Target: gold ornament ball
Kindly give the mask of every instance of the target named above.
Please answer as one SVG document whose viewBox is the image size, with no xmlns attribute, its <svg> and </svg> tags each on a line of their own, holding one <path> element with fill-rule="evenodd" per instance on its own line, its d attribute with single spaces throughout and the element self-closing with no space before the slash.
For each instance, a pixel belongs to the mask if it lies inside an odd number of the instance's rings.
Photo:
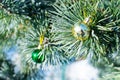
<svg viewBox="0 0 120 80">
<path fill-rule="evenodd" d="M 90 33 L 90 29 L 86 24 L 82 23 L 76 23 L 73 28 L 72 31 L 73 35 L 77 40 L 81 40 L 82 41 L 88 39 Z"/>
</svg>

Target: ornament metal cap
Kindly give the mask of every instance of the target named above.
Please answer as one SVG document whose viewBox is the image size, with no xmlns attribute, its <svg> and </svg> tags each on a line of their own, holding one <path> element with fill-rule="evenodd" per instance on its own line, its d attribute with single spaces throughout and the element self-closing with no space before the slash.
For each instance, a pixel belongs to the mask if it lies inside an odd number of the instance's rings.
<svg viewBox="0 0 120 80">
<path fill-rule="evenodd" d="M 92 21 L 91 16 L 88 17 L 83 20 L 84 25 L 85 24 L 90 24 Z"/>
</svg>

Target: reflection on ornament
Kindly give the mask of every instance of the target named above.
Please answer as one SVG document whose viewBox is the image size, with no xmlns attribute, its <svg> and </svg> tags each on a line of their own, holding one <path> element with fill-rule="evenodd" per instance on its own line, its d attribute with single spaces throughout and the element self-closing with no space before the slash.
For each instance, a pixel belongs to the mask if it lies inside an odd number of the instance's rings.
<svg viewBox="0 0 120 80">
<path fill-rule="evenodd" d="M 40 54 L 41 50 L 42 49 L 37 49 L 33 51 L 32 54 L 32 60 L 37 63 L 40 63 L 44 62 L 45 58 L 46 57 L 42 54 L 43 55 Z"/>
<path fill-rule="evenodd" d="M 79 40 L 85 40 L 89 37 L 90 29 L 88 26 L 82 23 L 76 23 L 73 28 L 72 32 L 74 37 Z"/>
</svg>

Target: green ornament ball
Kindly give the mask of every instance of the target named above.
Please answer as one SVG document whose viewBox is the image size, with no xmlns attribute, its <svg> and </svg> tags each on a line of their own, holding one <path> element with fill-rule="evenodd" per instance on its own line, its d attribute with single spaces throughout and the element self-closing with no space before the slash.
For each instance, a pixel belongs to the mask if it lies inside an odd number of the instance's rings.
<svg viewBox="0 0 120 80">
<path fill-rule="evenodd" d="M 76 23 L 73 27 L 72 31 L 73 35 L 77 40 L 81 40 L 82 41 L 88 39 L 90 33 L 90 29 L 86 24 L 82 23 Z"/>
<path fill-rule="evenodd" d="M 32 60 L 37 63 L 41 63 L 44 62 L 45 58 L 46 57 L 42 54 L 41 56 L 40 52 L 43 50 L 39 49 L 37 49 L 33 51 L 32 54 Z"/>
</svg>

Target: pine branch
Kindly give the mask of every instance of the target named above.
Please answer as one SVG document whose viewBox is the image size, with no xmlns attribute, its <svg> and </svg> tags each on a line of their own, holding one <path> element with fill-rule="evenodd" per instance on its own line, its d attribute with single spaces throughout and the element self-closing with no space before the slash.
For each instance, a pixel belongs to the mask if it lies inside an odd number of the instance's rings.
<svg viewBox="0 0 120 80">
<path fill-rule="evenodd" d="M 41 49 L 43 50 L 39 52 L 39 55 L 44 55 L 45 57 L 45 61 L 36 65 L 41 66 L 42 69 L 48 69 L 50 65 L 51 66 L 54 66 L 52 65 L 59 66 L 63 64 L 68 63 L 68 61 L 64 54 L 63 53 L 63 52 L 58 49 L 59 45 L 54 45 L 53 42 L 54 44 L 54 40 L 51 39 L 54 39 L 50 37 L 52 37 L 52 33 L 49 33 L 51 32 L 46 30 L 49 30 L 49 26 L 48 28 L 41 25 L 40 24 L 38 28 L 34 28 L 30 29 L 30 30 L 27 34 L 26 32 L 25 38 L 19 41 L 20 47 L 19 45 L 20 49 L 20 52 L 23 57 L 23 61 L 27 61 L 24 63 L 29 63 L 34 65 L 37 63 L 33 61 L 31 57 L 33 51 L 37 49 Z M 43 49 L 42 46 L 39 42 L 40 42 L 40 37 L 43 33 L 45 38 L 44 39 L 43 45 Z M 41 46 L 40 48 L 38 47 Z M 31 71 L 31 68 L 30 69 Z"/>
<path fill-rule="evenodd" d="M 97 61 L 103 57 L 107 55 L 116 51 L 116 37 L 114 36 L 118 35 L 118 41 L 120 38 L 118 34 L 119 34 L 119 26 L 120 20 L 119 22 L 120 16 L 120 12 L 118 9 L 120 4 L 120 0 L 116 1 L 112 0 L 108 1 L 96 0 L 92 1 L 90 0 L 86 1 L 86 0 L 81 1 L 63 0 L 65 1 L 57 0 L 59 1 L 54 4 L 54 9 L 55 7 L 56 11 L 52 11 L 50 12 L 54 15 L 52 18 L 51 22 L 53 22 L 52 32 L 54 33 L 54 39 L 56 42 L 56 44 L 61 45 L 62 43 L 61 49 L 62 49 L 70 56 L 75 56 L 76 54 L 77 58 L 79 56 L 81 57 L 87 55 L 92 55 L 91 59 L 94 61 L 94 59 Z M 77 40 L 72 33 L 73 33 L 72 30 L 75 24 L 75 23 L 79 22 L 82 23 L 85 19 L 89 17 L 90 16 L 92 20 L 91 24 L 86 25 L 90 28 L 90 32 L 89 37 L 87 40 L 83 41 Z M 113 10 L 113 6 L 117 8 Z M 116 30 L 113 29 L 118 29 Z M 107 4 L 108 3 L 110 4 Z"/>
<path fill-rule="evenodd" d="M 24 15 L 28 16 L 32 18 L 36 18 L 36 17 L 40 16 L 43 11 L 43 10 L 47 10 L 52 9 L 51 4 L 55 2 L 55 0 L 26 0 L 28 1 L 24 0 L 11 0 L 13 1 L 9 0 L 3 0 L 2 3 L 4 8 L 12 13 L 19 14 L 20 15 Z"/>
</svg>

